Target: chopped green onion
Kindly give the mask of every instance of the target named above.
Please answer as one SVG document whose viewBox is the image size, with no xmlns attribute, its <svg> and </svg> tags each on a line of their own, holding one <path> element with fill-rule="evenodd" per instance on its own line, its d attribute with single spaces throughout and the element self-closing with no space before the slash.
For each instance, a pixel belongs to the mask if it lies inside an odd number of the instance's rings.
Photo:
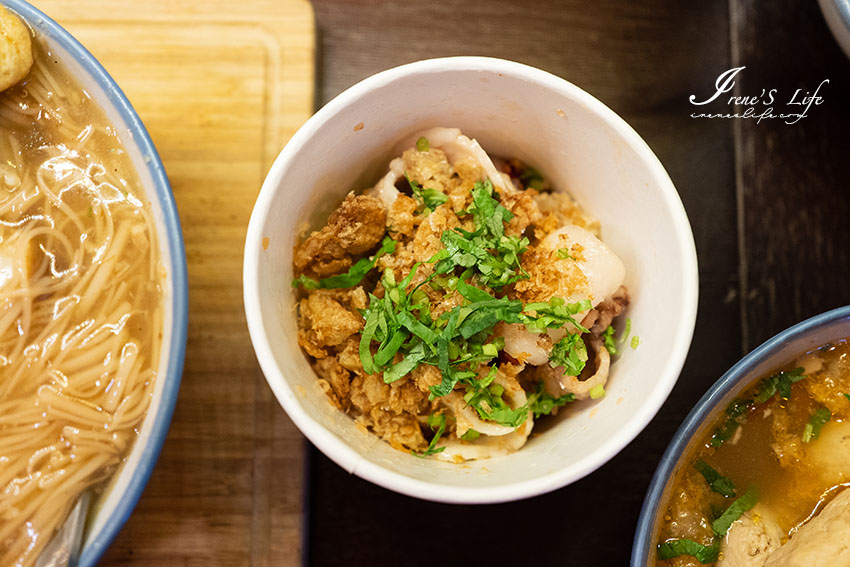
<svg viewBox="0 0 850 567">
<path fill-rule="evenodd" d="M 564 375 L 575 376 L 580 375 L 588 359 L 588 356 L 585 344 L 578 333 L 568 333 L 553 346 L 549 359 L 549 363 L 552 368 L 564 367 Z"/>
<path fill-rule="evenodd" d="M 570 250 L 567 248 L 561 248 L 557 250 L 557 254 L 559 258 L 564 259 L 570 259 L 575 260 L 575 258 L 574 257 L 570 255 Z"/>
<path fill-rule="evenodd" d="M 632 337 L 630 345 L 633 350 L 637 349 L 640 343 L 640 339 L 637 335 Z"/>
<path fill-rule="evenodd" d="M 803 443 L 808 443 L 813 439 L 818 438 L 822 427 L 831 420 L 831 412 L 826 408 L 819 408 L 811 415 L 808 422 L 805 426 L 802 438 Z"/>
<path fill-rule="evenodd" d="M 480 434 L 479 432 L 473 429 L 468 429 L 460 438 L 461 440 L 466 441 L 474 441 L 479 438 Z"/>
<path fill-rule="evenodd" d="M 595 400 L 601 398 L 605 395 L 605 390 L 603 385 L 599 384 L 591 389 L 589 392 L 590 398 Z"/>
<path fill-rule="evenodd" d="M 437 443 L 444 433 L 446 425 L 446 419 L 444 414 L 431 414 L 428 418 L 427 423 L 432 430 L 436 428 L 435 434 L 426 450 L 422 453 L 412 452 L 413 456 L 423 457 L 442 452 L 446 447 L 436 447 Z"/>
<path fill-rule="evenodd" d="M 416 149 L 420 152 L 427 152 L 430 148 L 429 141 L 424 136 L 419 138 L 416 142 Z"/>
<path fill-rule="evenodd" d="M 619 350 L 617 349 L 616 342 L 614 338 L 615 330 L 613 326 L 609 325 L 605 330 L 602 335 L 605 348 L 606 348 L 611 356 L 616 356 L 619 354 Z"/>
</svg>

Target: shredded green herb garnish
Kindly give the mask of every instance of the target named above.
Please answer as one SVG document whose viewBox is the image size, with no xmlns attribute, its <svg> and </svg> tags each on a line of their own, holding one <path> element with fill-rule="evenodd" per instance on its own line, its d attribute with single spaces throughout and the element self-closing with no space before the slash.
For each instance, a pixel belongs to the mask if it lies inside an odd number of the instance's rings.
<svg viewBox="0 0 850 567">
<path fill-rule="evenodd" d="M 425 213 L 428 214 L 447 201 L 448 199 L 447 195 L 436 189 L 430 188 L 423 189 L 418 183 L 413 180 L 405 173 L 405 177 L 410 185 L 412 193 L 415 199 L 421 203 Z"/>
<path fill-rule="evenodd" d="M 814 439 L 818 438 L 823 426 L 831 420 L 832 414 L 827 408 L 823 407 L 816 410 L 810 417 L 804 429 L 804 432 L 802 438 L 803 443 L 807 443 Z"/>
<path fill-rule="evenodd" d="M 464 434 L 460 436 L 460 439 L 464 441 L 474 441 L 479 438 L 480 434 L 479 432 L 473 429 L 468 429 Z"/>
<path fill-rule="evenodd" d="M 570 255 L 570 250 L 567 248 L 561 248 L 557 250 L 557 254 L 559 258 L 564 259 L 570 259 L 575 260 L 575 258 L 574 257 Z"/>
<path fill-rule="evenodd" d="M 572 393 L 567 393 L 559 397 L 555 397 L 545 392 L 543 383 L 539 382 L 536 387 L 535 392 L 528 397 L 528 406 L 533 413 L 536 419 L 544 415 L 549 415 L 557 407 L 563 406 L 571 402 L 575 401 L 575 395 Z"/>
<path fill-rule="evenodd" d="M 327 289 L 348 288 L 353 287 L 360 283 L 363 279 L 375 266 L 380 257 L 386 254 L 391 254 L 395 251 L 396 241 L 389 237 L 385 237 L 382 242 L 380 247 L 376 253 L 370 258 L 362 258 L 349 268 L 348 273 L 333 276 L 319 280 L 318 281 L 303 275 L 296 278 L 292 281 L 292 287 L 297 287 L 300 285 L 309 290 L 316 289 Z"/>
<path fill-rule="evenodd" d="M 841 394 L 849 401 L 850 401 L 850 394 L 845 393 Z"/>
<path fill-rule="evenodd" d="M 731 402 L 725 411 L 726 416 L 723 422 L 715 431 L 711 440 L 711 445 L 715 447 L 719 447 L 726 441 L 732 438 L 740 425 L 745 422 L 747 409 L 752 405 L 752 400 L 736 399 Z"/>
<path fill-rule="evenodd" d="M 734 484 L 731 479 L 722 475 L 702 459 L 698 459 L 693 466 L 700 472 L 712 490 L 726 497 L 733 497 L 737 494 Z"/>
<path fill-rule="evenodd" d="M 444 414 L 430 414 L 426 423 L 435 431 L 433 438 L 424 452 L 420 453 L 414 451 L 410 452 L 415 456 L 424 457 L 442 452 L 446 447 L 435 447 L 445 431 L 446 425 L 446 418 Z"/>
<path fill-rule="evenodd" d="M 760 385 L 758 392 L 754 397 L 754 402 L 758 404 L 762 404 L 770 399 L 778 392 L 781 398 L 787 400 L 791 394 L 791 385 L 805 378 L 804 372 L 804 368 L 796 368 L 787 372 L 783 371 L 763 380 Z"/>
<path fill-rule="evenodd" d="M 544 179 L 541 173 L 536 169 L 529 166 L 521 173 L 519 177 L 522 182 L 524 187 L 539 190 L 543 188 L 544 183 Z"/>
<path fill-rule="evenodd" d="M 716 535 L 721 537 L 725 535 L 732 523 L 739 519 L 743 513 L 752 508 L 757 503 L 757 494 L 755 488 L 751 486 L 747 490 L 743 495 L 732 503 L 717 519 L 712 522 L 712 528 Z"/>
<path fill-rule="evenodd" d="M 760 384 L 756 395 L 751 399 L 737 399 L 730 403 L 726 411 L 727 416 L 723 423 L 716 429 L 711 441 L 711 446 L 718 447 L 731 438 L 737 430 L 739 426 L 745 422 L 747 411 L 756 405 L 765 403 L 778 393 L 781 398 L 787 400 L 791 394 L 791 385 L 805 378 L 804 368 L 796 368 L 792 370 L 780 372 L 763 380 Z"/>
<path fill-rule="evenodd" d="M 614 335 L 615 335 L 615 330 L 613 326 L 609 325 L 605 330 L 602 335 L 604 346 L 611 356 L 617 356 L 619 353 L 616 343 Z"/>
<path fill-rule="evenodd" d="M 429 151 L 430 147 L 428 140 L 423 136 L 418 138 L 415 144 L 417 151 L 421 152 L 425 152 Z"/>
<path fill-rule="evenodd" d="M 455 267 L 472 268 L 482 284 L 497 290 L 507 285 L 528 277 L 520 265 L 519 259 L 530 242 L 524 237 L 508 236 L 504 234 L 504 223 L 512 219 L 513 215 L 493 197 L 494 190 L 491 181 L 477 181 L 472 191 L 473 203 L 465 213 L 473 216 L 475 230 L 471 232 L 459 228 L 444 231 L 441 238 L 444 248 L 428 261 L 435 262 L 435 272 L 442 275 L 453 271 Z"/>
<path fill-rule="evenodd" d="M 564 375 L 576 376 L 580 375 L 586 363 L 588 356 L 585 344 L 580 335 L 569 333 L 555 343 L 549 357 L 549 363 L 552 368 L 564 367 Z"/>
<path fill-rule="evenodd" d="M 716 562 L 719 556 L 720 547 L 718 541 L 709 546 L 700 544 L 690 539 L 683 538 L 668 541 L 659 545 L 657 551 L 659 560 L 667 560 L 684 555 L 689 555 L 694 557 L 701 563 L 707 564 Z"/>
<path fill-rule="evenodd" d="M 528 406 L 524 405 L 515 409 L 511 408 L 503 399 L 504 388 L 498 384 L 493 383 L 498 370 L 496 366 L 492 366 L 486 377 L 482 379 L 468 379 L 463 382 L 466 386 L 465 402 L 477 412 L 481 418 L 509 427 L 517 427 L 526 421 L 528 414 Z"/>
<path fill-rule="evenodd" d="M 632 337 L 630 346 L 633 350 L 637 349 L 640 343 L 640 338 L 636 335 Z"/>
</svg>

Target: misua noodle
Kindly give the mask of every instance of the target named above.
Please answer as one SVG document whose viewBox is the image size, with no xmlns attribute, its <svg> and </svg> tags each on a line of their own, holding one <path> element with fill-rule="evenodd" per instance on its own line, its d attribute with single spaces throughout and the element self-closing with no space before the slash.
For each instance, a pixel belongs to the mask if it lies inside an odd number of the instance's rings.
<svg viewBox="0 0 850 567">
<path fill-rule="evenodd" d="M 33 41 L 34 67 L 21 83 L 0 95 L 0 356 L 0 565 L 32 565 L 84 490 L 95 487 L 100 491 L 128 453 L 149 405 L 156 376 L 163 323 L 161 268 L 152 219 L 133 169 L 115 131 L 86 92 L 77 85 L 46 48 Z"/>
</svg>

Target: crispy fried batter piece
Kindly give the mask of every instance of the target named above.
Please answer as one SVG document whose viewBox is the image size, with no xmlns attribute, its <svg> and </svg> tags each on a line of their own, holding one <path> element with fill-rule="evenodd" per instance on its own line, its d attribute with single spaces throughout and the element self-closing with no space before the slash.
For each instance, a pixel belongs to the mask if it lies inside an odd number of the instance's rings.
<svg viewBox="0 0 850 567">
<path fill-rule="evenodd" d="M 393 238 L 397 240 L 412 235 L 416 225 L 416 211 L 418 207 L 416 200 L 405 195 L 399 195 L 395 200 L 389 210 L 387 217 L 387 228 Z"/>
<path fill-rule="evenodd" d="M 537 193 L 533 190 L 528 190 L 524 192 L 501 192 L 501 204 L 514 215 L 505 228 L 505 234 L 509 236 L 522 236 L 527 227 L 542 220 L 543 216 L 540 211 L 536 201 L 534 197 Z"/>
<path fill-rule="evenodd" d="M 444 230 L 460 226 L 461 224 L 454 210 L 447 203 L 438 207 L 422 221 L 415 233 L 413 243 L 413 256 L 416 261 L 425 262 L 444 247 L 440 239 Z"/>
<path fill-rule="evenodd" d="M 327 225 L 319 231 L 315 231 L 299 245 L 295 247 L 293 263 L 297 274 L 302 274 L 315 278 L 322 278 L 343 272 L 351 266 L 356 258 L 363 255 L 378 244 L 384 235 L 387 216 L 387 212 L 381 201 L 371 196 L 361 195 L 355 196 L 353 192 L 348 194 L 340 206 L 330 215 Z"/>
<path fill-rule="evenodd" d="M 539 236 L 535 229 L 535 235 L 539 240 L 547 233 L 566 224 L 573 224 L 584 228 L 598 237 L 600 233 L 600 222 L 587 215 L 574 199 L 568 193 L 558 192 L 547 192 L 534 194 L 534 199 L 542 216 L 540 221 L 534 221 L 539 225 L 534 228 L 544 228 Z"/>
<path fill-rule="evenodd" d="M 569 298 L 578 293 L 586 293 L 589 288 L 587 278 L 575 262 L 559 261 L 556 251 L 540 246 L 530 246 L 522 257 L 521 264 L 529 275 L 528 279 L 518 281 L 509 293 L 512 299 L 521 299 L 524 303 L 543 302 L 549 301 L 553 297 Z"/>
<path fill-rule="evenodd" d="M 330 399 L 335 406 L 344 410 L 348 408 L 350 404 L 350 389 L 351 373 L 346 369 L 333 357 L 326 357 L 317 360 L 312 366 L 317 375 L 320 376 L 319 383 Z"/>
<path fill-rule="evenodd" d="M 423 450 L 427 445 L 416 416 L 429 411 L 430 405 L 415 384 L 410 379 L 403 379 L 390 384 L 385 384 L 379 375 L 366 375 L 359 372 L 351 382 L 351 403 L 360 413 L 357 419 L 395 447 L 401 449 Z"/>
<path fill-rule="evenodd" d="M 329 354 L 327 348 L 337 346 L 362 329 L 364 322 L 362 316 L 355 311 L 366 307 L 366 293 L 359 287 L 352 290 L 314 290 L 299 302 L 299 343 L 307 353 L 316 358 L 323 358 Z M 347 306 L 340 302 L 345 302 Z"/>
</svg>

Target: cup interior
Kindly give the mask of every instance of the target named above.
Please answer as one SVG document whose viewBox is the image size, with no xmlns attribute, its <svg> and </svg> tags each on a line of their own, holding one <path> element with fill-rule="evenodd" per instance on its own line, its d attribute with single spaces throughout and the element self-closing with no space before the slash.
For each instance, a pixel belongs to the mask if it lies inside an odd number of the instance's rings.
<svg viewBox="0 0 850 567">
<path fill-rule="evenodd" d="M 285 409 L 310 440 L 345 469 L 399 492 L 430 499 L 454 502 L 488 502 L 508 500 L 552 490 L 584 476 L 609 459 L 637 435 L 660 407 L 678 377 L 692 334 L 696 311 L 697 269 L 692 235 L 679 197 L 662 166 L 636 133 L 602 103 L 564 80 L 524 65 L 485 58 L 453 58 L 416 63 L 379 74 L 349 89 L 317 113 L 288 144 L 269 172 L 252 216 L 245 256 L 245 301 L 252 338 L 267 379 Z M 385 171 L 399 141 L 434 126 L 456 127 L 478 140 L 491 156 L 520 158 L 540 170 L 558 190 L 570 192 L 589 213 L 601 220 L 603 239 L 625 263 L 632 302 L 627 312 L 641 345 L 636 349 L 623 345 L 621 358 L 612 365 L 606 398 L 590 403 L 579 403 L 556 418 L 516 454 L 459 465 L 411 457 L 361 429 L 328 402 L 296 341 L 297 328 L 291 266 L 293 246 L 306 231 L 320 227 L 347 192 L 372 186 Z"/>
</svg>

